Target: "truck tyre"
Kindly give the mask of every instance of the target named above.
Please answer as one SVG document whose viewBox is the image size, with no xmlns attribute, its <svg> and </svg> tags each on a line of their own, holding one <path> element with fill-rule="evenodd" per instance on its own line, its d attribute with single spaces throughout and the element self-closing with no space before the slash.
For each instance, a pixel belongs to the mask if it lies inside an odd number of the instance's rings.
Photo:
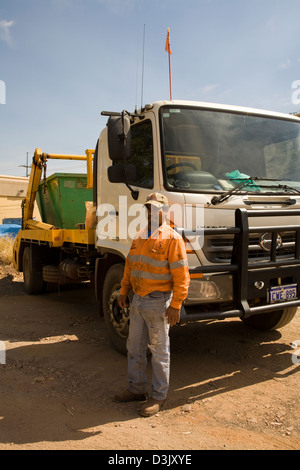
<svg viewBox="0 0 300 470">
<path fill-rule="evenodd" d="M 24 285 L 25 289 L 28 294 L 32 295 L 40 293 L 43 289 L 44 285 L 43 280 L 41 273 L 41 269 L 42 269 L 37 256 L 35 256 L 35 251 L 32 246 L 24 248 L 23 257 L 23 269 Z"/>
<path fill-rule="evenodd" d="M 125 356 L 127 353 L 126 345 L 129 329 L 129 309 L 125 309 L 128 311 L 121 310 L 118 303 L 119 292 L 124 271 L 124 264 L 116 264 L 109 268 L 105 277 L 103 288 L 103 294 L 102 298 L 103 302 L 103 312 L 105 323 L 108 329 L 110 341 L 113 347 L 119 352 Z"/>
<path fill-rule="evenodd" d="M 242 319 L 246 325 L 262 331 L 272 330 L 284 327 L 285 326 L 292 321 L 297 312 L 297 308 L 293 307 L 289 307 L 291 308 L 287 308 L 273 312 L 265 313 L 251 316 L 247 318 Z"/>
</svg>

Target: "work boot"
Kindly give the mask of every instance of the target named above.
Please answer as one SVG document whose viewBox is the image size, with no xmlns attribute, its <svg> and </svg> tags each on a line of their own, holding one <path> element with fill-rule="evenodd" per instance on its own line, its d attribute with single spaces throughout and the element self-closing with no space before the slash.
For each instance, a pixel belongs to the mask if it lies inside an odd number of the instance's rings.
<svg viewBox="0 0 300 470">
<path fill-rule="evenodd" d="M 141 416 L 145 417 L 149 417 L 159 412 L 163 406 L 166 400 L 159 400 L 152 398 L 151 398 L 140 408 L 139 412 Z"/>
<path fill-rule="evenodd" d="M 136 394 L 130 391 L 131 390 L 126 390 L 122 392 L 121 392 L 113 397 L 113 401 L 119 403 L 123 403 L 135 401 L 143 401 L 147 400 L 147 394 Z"/>
</svg>

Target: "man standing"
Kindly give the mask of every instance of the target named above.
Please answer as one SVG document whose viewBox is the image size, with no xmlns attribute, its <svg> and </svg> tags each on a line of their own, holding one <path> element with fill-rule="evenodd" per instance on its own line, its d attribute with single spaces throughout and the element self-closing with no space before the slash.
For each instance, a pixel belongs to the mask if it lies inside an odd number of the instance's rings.
<svg viewBox="0 0 300 470">
<path fill-rule="evenodd" d="M 187 296 L 190 278 L 184 241 L 181 236 L 166 223 L 166 217 L 169 206 L 167 198 L 158 192 L 148 195 L 145 205 L 148 212 L 148 227 L 141 231 L 132 243 L 130 251 L 126 261 L 124 275 L 122 280 L 119 301 L 120 308 L 125 308 L 127 304 L 127 296 L 132 289 L 134 294 L 130 310 L 130 319 L 129 334 L 127 342 L 128 358 L 128 390 L 114 397 L 116 402 L 145 401 L 147 394 L 147 377 L 146 372 L 148 346 L 152 355 L 152 384 L 150 397 L 139 411 L 142 416 L 150 416 L 158 412 L 166 400 L 169 386 L 170 360 L 170 351 L 169 328 L 180 321 L 180 312 L 182 303 Z"/>
</svg>

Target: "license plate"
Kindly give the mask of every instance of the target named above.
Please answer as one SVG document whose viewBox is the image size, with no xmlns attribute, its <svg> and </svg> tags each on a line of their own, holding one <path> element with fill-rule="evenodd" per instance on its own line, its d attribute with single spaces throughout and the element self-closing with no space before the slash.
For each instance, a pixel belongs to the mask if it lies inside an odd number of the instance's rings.
<svg viewBox="0 0 300 470">
<path fill-rule="evenodd" d="M 274 287 L 269 289 L 269 303 L 276 303 L 288 301 L 293 300 L 298 298 L 297 295 L 297 284 L 293 284 L 293 285 L 280 286 Z"/>
</svg>

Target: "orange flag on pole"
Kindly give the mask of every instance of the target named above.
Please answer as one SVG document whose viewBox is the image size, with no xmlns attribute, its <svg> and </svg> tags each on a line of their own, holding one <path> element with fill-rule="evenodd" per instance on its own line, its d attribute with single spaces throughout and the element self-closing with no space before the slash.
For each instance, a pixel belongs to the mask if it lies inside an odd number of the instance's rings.
<svg viewBox="0 0 300 470">
<path fill-rule="evenodd" d="M 165 47 L 166 53 L 167 51 L 170 55 L 172 54 L 170 46 L 170 28 L 168 28 L 167 33 L 167 35 Z"/>
<path fill-rule="evenodd" d="M 171 54 L 172 54 L 170 46 L 170 28 L 168 28 L 167 32 L 167 36 L 165 48 L 166 52 L 168 52 L 169 64 L 169 75 L 170 93 L 170 99 L 172 102 L 172 88 L 171 71 Z"/>
</svg>

